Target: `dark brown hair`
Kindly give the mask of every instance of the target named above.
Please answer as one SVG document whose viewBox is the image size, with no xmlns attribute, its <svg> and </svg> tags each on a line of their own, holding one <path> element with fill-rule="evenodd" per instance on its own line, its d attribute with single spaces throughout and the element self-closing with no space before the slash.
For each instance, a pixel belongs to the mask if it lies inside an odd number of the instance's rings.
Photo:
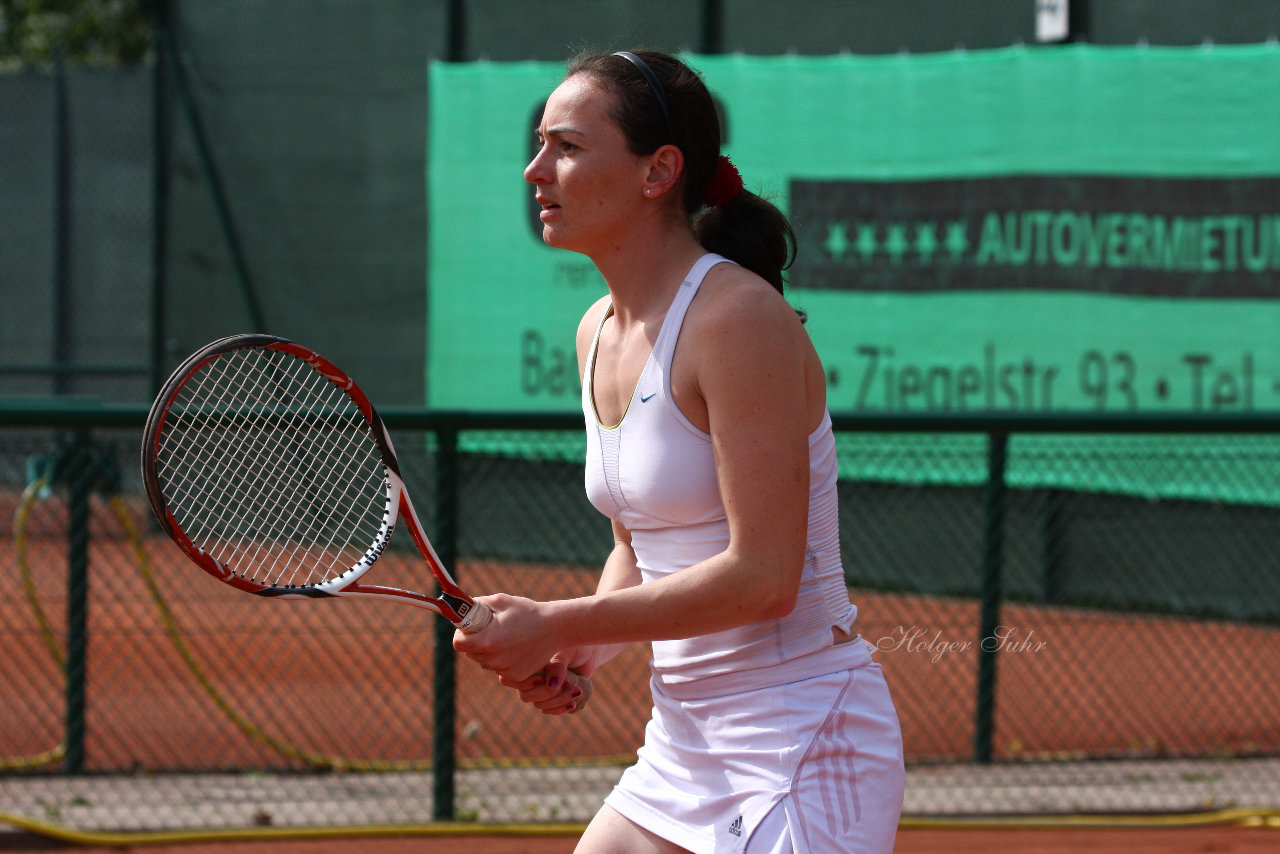
<svg viewBox="0 0 1280 854">
<path fill-rule="evenodd" d="M 567 75 L 586 74 L 618 95 L 613 117 L 624 134 L 633 153 L 646 156 L 668 142 L 677 146 L 684 155 L 682 202 L 700 244 L 709 251 L 721 254 L 769 281 L 781 293 L 783 289 L 783 273 L 794 257 L 795 235 L 784 214 L 769 201 L 745 190 L 723 206 L 707 206 L 705 193 L 717 166 L 722 136 L 719 118 L 712 98 L 700 75 L 671 54 L 639 49 L 632 54 L 646 65 L 662 89 L 656 92 L 640 68 L 630 59 L 620 54 L 581 54 L 570 61 Z"/>
</svg>

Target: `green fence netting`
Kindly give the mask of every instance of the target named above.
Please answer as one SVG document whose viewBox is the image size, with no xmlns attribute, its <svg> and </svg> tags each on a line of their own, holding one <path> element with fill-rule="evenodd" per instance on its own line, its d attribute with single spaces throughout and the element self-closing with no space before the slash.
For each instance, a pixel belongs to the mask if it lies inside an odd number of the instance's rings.
<svg viewBox="0 0 1280 854">
<path fill-rule="evenodd" d="M 896 468 L 951 472 L 953 479 L 846 476 L 840 482 L 842 545 L 860 632 L 886 670 L 901 716 L 909 766 L 908 815 L 1077 814 L 1280 807 L 1274 657 L 1280 650 L 1280 512 L 1272 502 L 1229 501 L 1020 483 L 1012 474 L 1028 454 L 1061 470 L 1124 471 L 1139 429 L 1145 450 L 1169 439 L 1162 469 L 1171 480 L 1236 481 L 1243 492 L 1263 488 L 1280 455 L 1275 429 L 1264 421 L 1161 425 L 1158 421 L 1033 423 L 926 422 L 889 429 L 854 416 L 839 416 L 842 453 L 869 456 L 892 447 Z M 253 823 L 240 807 L 209 795 L 246 774 L 264 775 L 306 807 L 279 813 L 277 821 L 347 825 L 412 824 L 447 817 L 485 822 L 586 821 L 636 749 L 648 714 L 646 650 L 638 646 L 599 674 L 591 706 L 569 719 L 543 719 L 464 660 L 452 675 L 438 671 L 436 624 L 424 612 L 381 603 L 269 601 L 229 591 L 188 564 L 151 521 L 135 466 L 141 411 L 62 408 L 37 417 L 10 406 L 0 424 L 0 620 L 0 690 L 8 698 L 0 726 L 0 812 L 47 819 L 77 827 L 230 827 Z M 542 417 L 522 430 L 519 416 L 446 416 L 405 409 L 388 414 L 411 490 L 433 537 L 445 532 L 467 588 L 552 598 L 588 594 L 610 543 L 608 530 L 583 497 L 580 466 L 560 451 L 576 432 L 573 416 Z M 168 786 L 199 806 L 183 812 L 163 798 L 94 812 L 74 786 L 95 780 L 113 794 Z M 401 542 L 379 568 L 401 584 L 427 586 L 430 579 Z M 468 436 L 498 437 L 521 455 L 471 450 L 437 435 Z M 437 701 L 453 694 L 451 739 L 436 740 Z M 338 785 L 376 797 L 378 810 L 330 799 Z M 450 766 L 448 800 L 441 804 L 435 775 Z"/>
</svg>

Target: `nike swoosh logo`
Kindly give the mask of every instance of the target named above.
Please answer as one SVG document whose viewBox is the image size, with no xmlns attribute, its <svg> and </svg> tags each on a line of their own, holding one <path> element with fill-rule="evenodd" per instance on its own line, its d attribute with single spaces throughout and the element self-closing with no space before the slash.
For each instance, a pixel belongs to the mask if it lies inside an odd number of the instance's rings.
<svg viewBox="0 0 1280 854">
<path fill-rule="evenodd" d="M 642 395 L 640 399 L 642 403 L 647 402 L 650 398 L 654 397 L 656 393 L 651 392 L 647 395 Z"/>
</svg>

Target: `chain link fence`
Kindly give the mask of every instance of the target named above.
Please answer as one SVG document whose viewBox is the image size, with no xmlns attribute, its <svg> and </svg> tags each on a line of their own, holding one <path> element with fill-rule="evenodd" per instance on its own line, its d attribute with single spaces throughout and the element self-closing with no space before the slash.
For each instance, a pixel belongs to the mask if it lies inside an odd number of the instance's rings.
<svg viewBox="0 0 1280 854">
<path fill-rule="evenodd" d="M 1034 3 L 990 0 L 975 4 L 900 3 L 745 0 L 555 3 L 265 0 L 249 3 L 175 0 L 155 4 L 157 28 L 145 64 L 105 67 L 50 60 L 27 68 L 3 58 L 0 92 L 0 620 L 0 824 L 111 831 L 386 825 L 402 830 L 447 819 L 485 824 L 585 822 L 633 756 L 649 713 L 647 652 L 638 645 L 599 673 L 589 707 L 569 719 L 540 717 L 447 647 L 448 625 L 418 610 L 368 602 L 276 602 L 242 596 L 195 571 L 153 525 L 136 473 L 143 404 L 171 365 L 204 341 L 254 326 L 307 341 L 364 379 L 387 417 L 423 522 L 468 589 L 550 598 L 589 593 L 611 538 L 582 493 L 580 424 L 560 415 L 447 422 L 422 410 L 425 354 L 427 68 L 432 60 L 561 60 L 584 46 L 651 44 L 703 53 L 898 53 L 1000 47 L 1034 41 Z M 1274 664 L 1280 649 L 1280 422 L 1261 420 L 959 421 L 838 417 L 843 556 L 861 634 L 885 669 L 901 716 L 908 760 L 908 817 L 1266 811 L 1280 807 L 1280 705 Z M 1073 37 L 1104 44 L 1260 41 L 1275 35 L 1276 3 L 1252 2 L 1225 18 L 1210 0 L 1178 0 L 1176 14 L 1129 1 L 1073 4 Z M 375 571 L 395 585 L 431 587 L 411 547 L 399 538 Z"/>
<path fill-rule="evenodd" d="M 1280 808 L 1280 725 L 1273 663 L 1280 650 L 1279 424 L 1256 418 L 1241 422 L 1015 422 L 885 421 L 841 417 L 842 547 L 861 634 L 885 669 L 901 716 L 909 769 L 907 815 L 1074 814 Z M 485 823 L 586 821 L 634 753 L 649 713 L 647 652 L 639 645 L 598 673 L 588 708 L 566 719 L 541 717 L 446 645 L 452 627 L 426 613 L 385 603 L 272 601 L 245 596 L 202 575 L 157 531 L 141 494 L 136 462 L 141 413 L 135 409 L 31 413 L 10 407 L 0 420 L 0 638 L 7 653 L 0 662 L 0 813 L 23 821 L 112 830 L 422 823 L 446 818 Z M 608 529 L 583 497 L 574 417 L 543 417 L 528 430 L 516 419 L 451 421 L 407 410 L 388 414 L 410 489 L 439 550 L 451 556 L 465 587 L 548 599 L 588 594 L 610 543 Z M 385 582 L 428 590 L 431 578 L 404 541 L 374 568 Z M 1220 497 L 1177 495 L 1192 480 Z M 1071 479 L 1090 481 L 1094 488 L 1062 488 Z"/>
<path fill-rule="evenodd" d="M 152 74 L 147 68 L 101 69 L 75 67 L 59 62 L 52 69 L 0 76 L 0 131 L 6 139 L 0 196 L 0 287 L 5 311 L 0 312 L 0 394 L 11 396 L 92 396 L 115 400 L 137 400 L 147 395 L 152 295 Z"/>
</svg>

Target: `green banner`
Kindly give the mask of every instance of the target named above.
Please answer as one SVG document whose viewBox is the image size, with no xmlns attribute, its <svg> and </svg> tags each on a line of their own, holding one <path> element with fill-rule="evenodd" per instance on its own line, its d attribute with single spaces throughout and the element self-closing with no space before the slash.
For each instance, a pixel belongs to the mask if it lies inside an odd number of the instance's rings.
<svg viewBox="0 0 1280 854">
<path fill-rule="evenodd" d="M 839 411 L 1260 411 L 1280 408 L 1280 104 L 1280 51 L 1274 47 L 1118 48 L 1074 47 L 888 57 L 689 57 L 725 109 L 728 151 L 752 188 L 775 198 L 791 215 L 801 244 L 788 295 L 810 315 L 809 330 L 829 370 L 831 409 Z M 572 342 L 577 319 L 604 288 L 589 260 L 541 244 L 530 185 L 521 178 L 542 104 L 563 76 L 561 64 L 435 64 L 430 68 L 428 404 L 441 409 L 572 410 L 580 393 Z"/>
</svg>

